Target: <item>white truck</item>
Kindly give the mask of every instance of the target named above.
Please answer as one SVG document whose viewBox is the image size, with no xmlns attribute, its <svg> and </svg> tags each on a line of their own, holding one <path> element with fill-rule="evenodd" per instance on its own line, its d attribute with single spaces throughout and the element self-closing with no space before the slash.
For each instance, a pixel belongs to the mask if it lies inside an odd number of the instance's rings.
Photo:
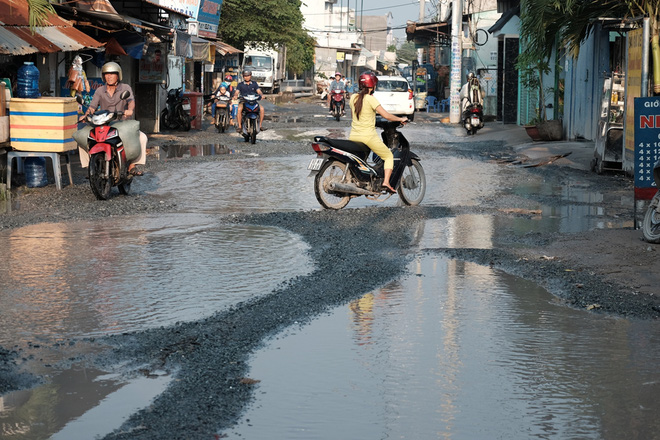
<svg viewBox="0 0 660 440">
<path fill-rule="evenodd" d="M 252 79 L 257 82 L 264 93 L 278 93 L 282 82 L 285 78 L 286 72 L 286 48 L 282 46 L 275 50 L 269 49 L 264 45 L 258 43 L 245 46 L 243 61 L 241 66 L 243 71 L 248 70 L 252 71 Z"/>
</svg>

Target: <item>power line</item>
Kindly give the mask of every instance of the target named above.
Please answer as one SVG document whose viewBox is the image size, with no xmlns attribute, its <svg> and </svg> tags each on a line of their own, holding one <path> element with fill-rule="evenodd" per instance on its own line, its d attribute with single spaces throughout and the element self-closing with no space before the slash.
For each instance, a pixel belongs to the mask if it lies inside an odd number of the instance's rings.
<svg viewBox="0 0 660 440">
<path fill-rule="evenodd" d="M 416 2 L 411 2 L 409 3 L 383 7 L 367 9 L 363 9 L 362 12 L 365 12 L 381 10 L 387 10 L 401 7 L 414 5 L 419 3 L 418 1 Z M 316 13 L 304 14 L 305 16 L 326 15 L 327 15 L 327 12 L 322 12 L 320 13 Z M 356 9 L 352 9 L 356 11 L 358 10 Z"/>
</svg>

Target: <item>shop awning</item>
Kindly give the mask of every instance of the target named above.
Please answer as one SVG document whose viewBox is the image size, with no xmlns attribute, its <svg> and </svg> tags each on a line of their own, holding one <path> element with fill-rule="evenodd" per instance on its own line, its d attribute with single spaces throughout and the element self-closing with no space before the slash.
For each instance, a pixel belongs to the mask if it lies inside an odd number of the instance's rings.
<svg viewBox="0 0 660 440">
<path fill-rule="evenodd" d="M 226 43 L 219 41 L 213 41 L 213 45 L 214 43 L 216 47 L 216 52 L 220 54 L 221 56 L 239 54 L 237 53 L 242 53 L 244 52 Z"/>
<path fill-rule="evenodd" d="M 23 0 L 0 0 L 0 42 L 0 54 L 11 55 L 22 55 L 34 53 L 50 53 L 82 50 L 88 48 L 102 48 L 103 44 L 76 29 L 67 21 L 55 14 L 50 14 L 46 19 L 45 26 L 31 29 L 29 25 L 29 15 L 27 2 Z"/>
<path fill-rule="evenodd" d="M 377 70 L 377 59 L 376 55 L 365 48 L 361 48 L 359 55 L 353 59 L 353 66 L 360 67 L 365 67 L 371 70 Z"/>
<path fill-rule="evenodd" d="M 191 58 L 196 61 L 201 61 L 211 63 L 215 63 L 215 44 L 212 42 L 196 36 L 191 36 L 192 48 L 192 52 L 193 56 Z"/>
</svg>

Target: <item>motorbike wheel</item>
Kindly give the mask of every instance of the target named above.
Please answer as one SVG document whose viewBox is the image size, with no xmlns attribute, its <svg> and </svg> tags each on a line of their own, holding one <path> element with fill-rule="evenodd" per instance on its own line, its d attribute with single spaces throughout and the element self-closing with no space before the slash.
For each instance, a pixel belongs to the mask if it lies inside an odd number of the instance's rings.
<svg viewBox="0 0 660 440">
<path fill-rule="evenodd" d="M 112 182 L 110 177 L 112 174 L 112 169 L 108 176 L 104 176 L 105 172 L 105 166 L 106 162 L 104 153 L 99 153 L 91 156 L 88 169 L 90 185 L 92 191 L 98 200 L 108 200 L 112 186 Z"/>
<path fill-rule="evenodd" d="M 652 200 L 646 212 L 642 225 L 643 235 L 646 241 L 650 243 L 660 243 L 660 214 L 657 210 L 658 205 L 660 202 L 660 193 L 657 193 Z"/>
<path fill-rule="evenodd" d="M 256 142 L 257 131 L 256 120 L 253 120 L 251 127 L 250 136 L 250 142 L 251 144 L 255 144 Z"/>
<path fill-rule="evenodd" d="M 403 203 L 409 206 L 415 206 L 420 204 L 424 197 L 426 189 L 426 184 L 425 173 L 420 163 L 416 160 L 412 158 L 412 164 L 404 169 L 404 170 L 398 185 L 397 191 Z"/>
<path fill-rule="evenodd" d="M 123 195 L 128 195 L 130 192 L 131 185 L 133 180 L 133 176 L 130 174 L 128 174 L 125 180 L 121 183 L 117 185 L 118 187 L 119 193 Z M 119 168 L 117 165 L 116 169 L 119 170 Z"/>
<path fill-rule="evenodd" d="M 343 178 L 347 165 L 341 162 L 334 160 L 329 160 L 324 164 L 316 175 L 314 183 L 314 189 L 316 197 L 319 202 L 324 208 L 338 210 L 346 206 L 350 200 L 350 196 L 343 193 L 337 193 L 329 191 L 329 185 L 334 182 L 339 181 Z"/>
<path fill-rule="evenodd" d="M 160 121 L 163 128 L 170 130 L 176 130 L 179 126 L 178 122 L 174 121 L 167 117 L 167 109 L 164 109 L 161 113 Z"/>
<path fill-rule="evenodd" d="M 473 126 L 470 131 L 471 136 L 472 135 L 476 135 L 477 131 L 477 127 L 475 127 Z"/>
<path fill-rule="evenodd" d="M 178 115 L 177 119 L 181 120 L 180 121 L 181 130 L 185 131 L 189 131 L 191 128 L 191 119 L 189 115 L 185 112 L 182 107 L 178 107 Z"/>
<path fill-rule="evenodd" d="M 223 125 L 223 132 L 229 129 L 230 125 L 230 120 L 228 116 L 226 116 Z"/>
<path fill-rule="evenodd" d="M 339 107 L 340 106 L 335 106 L 334 113 L 334 114 L 336 121 L 340 121 L 341 111 Z"/>
</svg>

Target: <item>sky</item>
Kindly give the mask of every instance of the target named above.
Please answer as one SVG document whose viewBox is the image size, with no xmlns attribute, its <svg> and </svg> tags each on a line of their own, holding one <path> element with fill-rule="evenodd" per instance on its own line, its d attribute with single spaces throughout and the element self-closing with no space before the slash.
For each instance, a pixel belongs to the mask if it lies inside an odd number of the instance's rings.
<svg viewBox="0 0 660 440">
<path fill-rule="evenodd" d="M 364 15 L 384 15 L 390 12 L 393 14 L 392 25 L 394 28 L 394 35 L 401 41 L 405 41 L 405 26 L 407 21 L 419 21 L 419 1 L 409 0 L 350 0 L 350 7 L 357 10 L 358 15 L 361 7 Z M 425 0 L 427 15 L 431 5 L 431 0 Z M 355 1 L 357 1 L 357 8 L 354 7 Z"/>
</svg>

